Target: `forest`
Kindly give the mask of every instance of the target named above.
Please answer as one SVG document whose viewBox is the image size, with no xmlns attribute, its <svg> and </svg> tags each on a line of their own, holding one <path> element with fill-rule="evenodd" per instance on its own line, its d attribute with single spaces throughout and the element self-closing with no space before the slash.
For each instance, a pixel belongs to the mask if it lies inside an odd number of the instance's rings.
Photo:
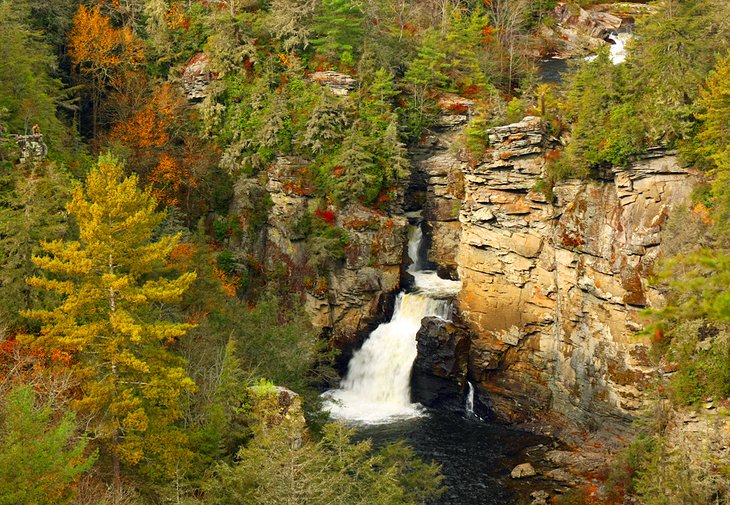
<svg viewBox="0 0 730 505">
<path fill-rule="evenodd" d="M 399 212 L 411 177 L 411 154 L 438 125 L 445 95 L 462 97 L 475 105 L 459 142 L 466 162 L 475 164 L 491 149 L 488 129 L 539 116 L 558 147 L 546 156 L 546 170 L 534 188 L 551 201 L 555 185 L 568 179 L 597 180 L 607 167 L 627 165 L 659 147 L 674 152 L 705 181 L 667 223 L 672 239 L 651 278 L 667 297 L 663 306 L 646 310 L 654 363 L 673 366 L 672 375 L 651 386 L 655 402 L 615 460 L 602 497 L 579 488 L 555 503 L 729 503 L 730 457 L 697 453 L 669 442 L 667 412 L 715 401 L 730 415 L 730 2 L 722 0 L 665 0 L 650 2 L 651 14 L 637 19 L 625 64 L 613 64 L 606 46 L 593 58 L 573 58 L 561 84 L 542 82 L 538 62 L 556 52 L 554 0 L 0 0 L 0 375 L 0 504 L 427 504 L 445 491 L 440 467 L 401 442 L 378 447 L 327 416 L 319 393 L 338 382 L 340 348 L 312 323 L 303 303 L 308 290 L 328 290 L 332 275 L 351 252 L 353 237 L 338 218 L 347 206 L 359 205 L 388 223 Z M 270 258 L 262 247 L 271 209 L 269 170 L 282 157 L 308 160 L 298 182 L 286 190 L 310 198 L 310 208 L 291 228 L 305 246 L 307 264 L 300 268 Z M 601 2 L 581 0 L 567 3 L 579 10 Z M 449 112 L 462 114 L 458 101 Z"/>
</svg>

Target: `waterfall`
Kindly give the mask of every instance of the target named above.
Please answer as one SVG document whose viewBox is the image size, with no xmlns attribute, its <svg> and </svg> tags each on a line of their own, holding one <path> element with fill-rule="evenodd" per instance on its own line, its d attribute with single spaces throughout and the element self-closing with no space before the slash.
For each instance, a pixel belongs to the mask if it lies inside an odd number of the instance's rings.
<svg viewBox="0 0 730 505">
<path fill-rule="evenodd" d="M 627 54 L 626 49 L 626 44 L 632 37 L 631 33 L 622 32 L 615 35 L 613 34 L 609 36 L 609 39 L 614 42 L 610 49 L 610 58 L 614 65 L 625 62 Z"/>
<path fill-rule="evenodd" d="M 474 388 L 471 382 L 467 380 L 468 390 L 465 403 L 465 409 L 467 417 L 474 417 Z"/>
<path fill-rule="evenodd" d="M 620 64 L 625 62 L 627 54 L 626 48 L 626 44 L 630 41 L 633 36 L 630 32 L 621 32 L 620 33 L 608 35 L 608 37 L 613 43 L 610 48 L 609 58 L 614 65 Z M 592 55 L 585 58 L 588 62 L 595 60 L 598 56 Z"/>
<path fill-rule="evenodd" d="M 383 422 L 395 418 L 409 417 L 420 415 L 420 405 L 410 402 L 410 378 L 412 366 L 417 354 L 416 336 L 424 317 L 434 316 L 449 319 L 452 307 L 451 300 L 461 287 L 461 282 L 439 278 L 435 271 L 420 270 L 419 251 L 423 240 L 420 224 L 409 229 L 408 255 L 412 262 L 408 270 L 415 279 L 414 291 L 399 293 L 391 320 L 381 325 L 373 331 L 360 349 L 355 352 L 348 366 L 348 372 L 341 382 L 340 388 L 324 393 L 325 407 L 334 417 L 364 422 Z"/>
</svg>

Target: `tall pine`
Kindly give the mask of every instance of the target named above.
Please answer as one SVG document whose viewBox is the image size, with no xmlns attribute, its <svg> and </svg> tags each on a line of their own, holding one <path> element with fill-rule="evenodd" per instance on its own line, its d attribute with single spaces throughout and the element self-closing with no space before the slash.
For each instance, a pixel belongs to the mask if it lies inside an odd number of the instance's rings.
<svg viewBox="0 0 730 505">
<path fill-rule="evenodd" d="M 153 232 L 163 218 L 149 192 L 139 190 L 137 176 L 124 178 L 121 164 L 113 157 L 101 157 L 83 186 L 76 187 L 67 209 L 78 222 L 80 239 L 76 241 L 54 241 L 41 243 L 46 255 L 34 257 L 34 262 L 47 274 L 27 280 L 34 288 L 56 292 L 63 299 L 55 309 L 27 311 L 25 315 L 41 320 L 42 327 L 33 344 L 51 351 L 64 351 L 73 355 L 73 369 L 82 386 L 82 393 L 74 406 L 90 420 L 95 437 L 102 441 L 110 456 L 115 484 L 120 485 L 120 464 L 136 465 L 144 460 L 147 468 L 170 474 L 185 457 L 185 435 L 174 424 L 182 415 L 181 397 L 196 387 L 184 369 L 185 362 L 169 346 L 190 329 L 192 325 L 164 320 L 165 305 L 177 303 L 196 277 L 195 273 L 174 274 L 168 264 L 171 252 L 180 239 L 179 235 L 154 238 Z"/>
</svg>

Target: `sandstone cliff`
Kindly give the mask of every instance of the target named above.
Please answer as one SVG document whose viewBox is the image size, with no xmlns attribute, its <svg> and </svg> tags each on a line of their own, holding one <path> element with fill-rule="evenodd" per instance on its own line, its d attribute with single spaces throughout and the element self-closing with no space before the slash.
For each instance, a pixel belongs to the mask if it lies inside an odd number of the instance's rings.
<svg viewBox="0 0 730 505">
<path fill-rule="evenodd" d="M 648 341 L 635 335 L 643 327 L 642 308 L 661 302 L 661 295 L 646 280 L 661 249 L 660 230 L 674 207 L 688 201 L 697 176 L 680 167 L 675 156 L 663 153 L 639 161 L 626 168 L 614 168 L 598 180 L 576 180 L 561 182 L 553 189 L 554 202 L 535 189 L 544 170 L 547 141 L 539 118 L 526 118 L 523 122 L 489 130 L 491 148 L 479 163 L 464 164 L 464 198 L 459 217 L 462 229 L 457 264 L 463 287 L 458 300 L 461 316 L 474 334 L 469 357 L 469 375 L 479 383 L 477 399 L 498 418 L 513 423 L 548 417 L 559 424 L 588 429 L 601 425 L 621 429 L 643 405 L 642 391 L 654 373 L 647 359 Z"/>
</svg>

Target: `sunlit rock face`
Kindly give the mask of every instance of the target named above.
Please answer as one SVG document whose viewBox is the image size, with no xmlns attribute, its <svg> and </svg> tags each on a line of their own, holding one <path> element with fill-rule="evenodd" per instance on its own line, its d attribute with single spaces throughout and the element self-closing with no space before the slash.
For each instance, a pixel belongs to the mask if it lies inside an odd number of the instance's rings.
<svg viewBox="0 0 730 505">
<path fill-rule="evenodd" d="M 647 281 L 662 246 L 660 233 L 673 208 L 689 201 L 697 176 L 680 167 L 675 156 L 659 152 L 628 167 L 609 170 L 598 180 L 572 180 L 557 184 L 549 201 L 538 185 L 551 151 L 542 124 L 538 118 L 527 118 L 521 122 L 489 131 L 491 148 L 481 161 L 464 167 L 464 200 L 460 208 L 461 237 L 456 261 L 463 286 L 458 301 L 461 316 L 474 333 L 469 358 L 469 375 L 478 381 L 477 398 L 504 421 L 521 422 L 545 416 L 558 417 L 570 425 L 587 428 L 613 425 L 619 429 L 643 406 L 643 392 L 653 372 L 647 359 L 648 340 L 634 334 L 644 326 L 641 309 L 661 302 L 661 296 Z"/>
<path fill-rule="evenodd" d="M 185 96 L 189 102 L 199 102 L 205 99 L 208 95 L 208 89 L 210 84 L 217 76 L 210 68 L 210 60 L 207 54 L 203 52 L 199 52 L 192 56 L 184 68 L 180 79 Z"/>
</svg>

